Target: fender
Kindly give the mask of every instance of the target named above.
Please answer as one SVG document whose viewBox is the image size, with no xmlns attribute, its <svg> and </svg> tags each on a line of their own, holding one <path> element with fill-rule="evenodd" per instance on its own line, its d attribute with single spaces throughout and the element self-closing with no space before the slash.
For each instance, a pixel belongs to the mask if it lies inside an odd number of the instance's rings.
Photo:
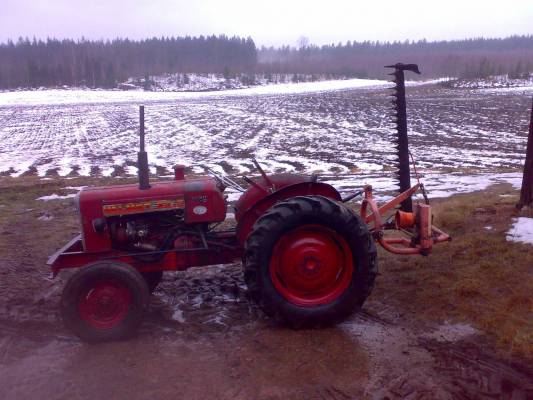
<svg viewBox="0 0 533 400">
<path fill-rule="evenodd" d="M 293 184 L 286 186 L 266 196 L 257 202 L 244 213 L 239 220 L 236 228 L 237 240 L 239 244 L 243 246 L 247 238 L 251 231 L 256 220 L 275 204 L 282 201 L 298 196 L 317 195 L 327 197 L 336 201 L 341 201 L 341 196 L 337 190 L 331 185 L 324 183 L 310 181 Z"/>
</svg>

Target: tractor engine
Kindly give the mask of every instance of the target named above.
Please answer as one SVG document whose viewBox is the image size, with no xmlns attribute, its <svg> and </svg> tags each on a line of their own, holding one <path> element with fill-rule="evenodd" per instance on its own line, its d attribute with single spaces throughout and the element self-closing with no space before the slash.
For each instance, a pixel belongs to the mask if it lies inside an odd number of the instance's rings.
<svg viewBox="0 0 533 400">
<path fill-rule="evenodd" d="M 107 223 L 112 244 L 113 249 L 137 252 L 141 251 L 152 252 L 168 249 L 173 243 L 174 239 L 179 236 L 185 231 L 186 227 L 183 222 L 183 213 L 177 212 L 162 212 L 151 214 L 141 214 L 137 216 L 115 217 L 110 217 Z"/>
<path fill-rule="evenodd" d="M 136 184 L 118 186 L 90 188 L 83 189 L 79 194 L 78 201 L 81 220 L 83 245 L 85 251 L 99 251 L 120 250 L 132 253 L 152 252 L 170 249 L 181 241 L 201 240 L 209 224 L 224 221 L 226 214 L 226 201 L 222 189 L 213 178 L 201 178 L 199 179 L 182 179 L 152 183 L 149 190 L 140 189 Z"/>
</svg>

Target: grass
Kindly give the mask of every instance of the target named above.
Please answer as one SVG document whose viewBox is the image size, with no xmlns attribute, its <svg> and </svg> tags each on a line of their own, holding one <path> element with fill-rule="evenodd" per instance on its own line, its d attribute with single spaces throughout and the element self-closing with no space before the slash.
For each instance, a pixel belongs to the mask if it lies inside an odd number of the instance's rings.
<svg viewBox="0 0 533 400">
<path fill-rule="evenodd" d="M 78 177 L 70 179 L 53 178 L 48 180 L 43 180 L 36 176 L 27 176 L 18 178 L 0 177 L 0 259 L 17 259 L 21 251 L 30 251 L 34 254 L 50 254 L 70 238 L 75 231 L 79 231 L 79 223 L 73 198 L 63 200 L 45 201 L 37 200 L 37 198 L 54 193 L 63 195 L 76 192 L 65 187 L 72 186 L 122 184 L 132 180 L 108 178 L 103 179 Z M 51 214 L 55 218 L 51 221 L 39 221 L 39 217 L 46 214 Z M 41 262 L 46 259 L 46 255 L 41 255 L 37 261 Z"/>
<path fill-rule="evenodd" d="M 381 252 L 381 273 L 375 295 L 384 298 L 386 303 L 392 303 L 426 321 L 456 320 L 472 324 L 496 342 L 499 348 L 512 355 L 519 355 L 533 360 L 533 246 L 506 241 L 506 235 L 517 212 L 515 206 L 518 196 L 501 197 L 509 192 L 509 188 L 503 185 L 481 192 L 457 196 L 442 200 L 434 205 L 435 224 L 452 235 L 454 241 L 437 245 L 429 257 L 403 257 Z M 533 217 L 533 210 L 525 210 L 520 215 Z"/>
</svg>

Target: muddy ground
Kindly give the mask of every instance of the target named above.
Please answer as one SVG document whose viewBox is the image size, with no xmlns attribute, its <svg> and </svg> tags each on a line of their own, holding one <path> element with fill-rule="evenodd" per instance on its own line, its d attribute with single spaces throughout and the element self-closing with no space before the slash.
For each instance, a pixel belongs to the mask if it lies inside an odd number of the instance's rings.
<svg viewBox="0 0 533 400">
<path fill-rule="evenodd" d="M 72 193 L 63 187 L 81 185 L 78 181 L 3 178 L 0 185 L 0 399 L 337 399 L 533 399 L 533 371 L 528 353 L 517 354 L 466 313 L 459 313 L 460 305 L 442 307 L 440 298 L 449 297 L 445 285 L 431 287 L 436 302 L 422 298 L 425 275 L 403 265 L 414 265 L 411 257 L 398 261 L 382 254 L 376 289 L 360 313 L 338 326 L 327 329 L 294 331 L 275 324 L 264 316 L 247 298 L 239 264 L 212 267 L 167 274 L 152 298 L 149 312 L 137 338 L 125 342 L 96 345 L 86 345 L 65 330 L 58 314 L 58 302 L 68 271 L 51 281 L 45 264 L 47 257 L 79 230 L 72 199 L 45 201 L 35 200 L 43 195 Z M 509 208 L 510 201 L 497 213 L 482 213 L 481 224 L 493 223 L 499 230 L 495 215 L 503 216 Z M 516 196 L 508 187 L 490 196 Z M 445 249 L 435 254 L 437 261 L 445 257 Z M 527 249 L 521 257 L 530 257 L 532 253 Z M 531 268 L 522 278 L 531 279 Z M 461 255 L 449 254 L 450 262 Z M 443 273 L 435 263 L 435 274 Z"/>
</svg>

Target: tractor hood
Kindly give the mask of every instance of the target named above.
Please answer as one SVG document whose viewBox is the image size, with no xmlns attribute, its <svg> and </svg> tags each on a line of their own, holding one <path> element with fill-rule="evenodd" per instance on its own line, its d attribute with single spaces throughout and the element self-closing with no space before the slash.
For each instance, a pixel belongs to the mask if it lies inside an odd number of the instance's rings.
<svg viewBox="0 0 533 400">
<path fill-rule="evenodd" d="M 86 251 L 110 246 L 109 236 L 106 232 L 100 233 L 95 230 L 95 223 L 109 218 L 148 213 L 167 211 L 174 211 L 183 213 L 184 222 L 188 224 L 221 222 L 225 219 L 226 207 L 224 196 L 213 178 L 209 177 L 202 178 L 155 182 L 151 183 L 150 189 L 141 190 L 137 184 L 121 185 L 104 187 L 84 188 L 79 194 L 79 210 L 81 217 L 84 247 Z"/>
</svg>

